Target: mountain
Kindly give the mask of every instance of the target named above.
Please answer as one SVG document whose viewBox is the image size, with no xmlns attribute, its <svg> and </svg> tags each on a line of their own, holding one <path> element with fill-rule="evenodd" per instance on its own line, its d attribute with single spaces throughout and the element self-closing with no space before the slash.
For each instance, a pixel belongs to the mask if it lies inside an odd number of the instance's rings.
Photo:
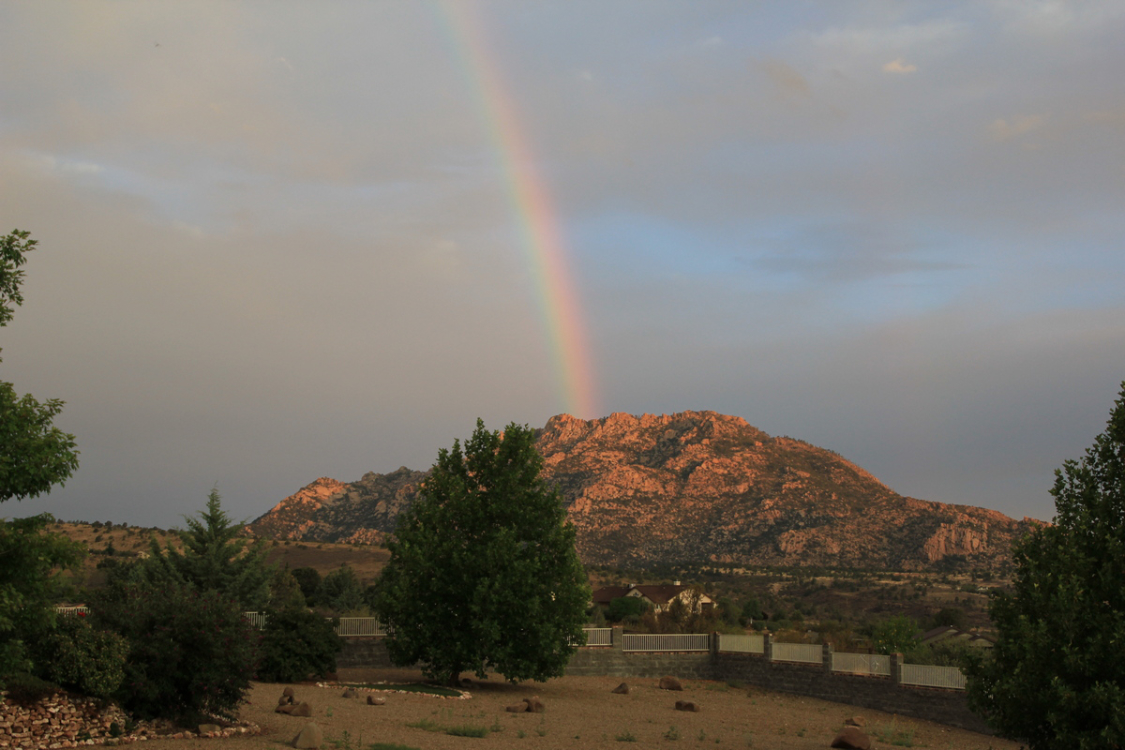
<svg viewBox="0 0 1125 750">
<path fill-rule="evenodd" d="M 953 562 L 991 570 L 1008 562 L 1011 544 L 1036 521 L 1016 521 L 1000 513 L 976 507 L 938 503 L 900 496 L 867 472 L 833 452 L 788 437 L 772 437 L 737 417 L 690 411 L 666 416 L 616 414 L 601 419 L 581 420 L 565 414 L 552 417 L 537 434 L 536 444 L 545 461 L 544 476 L 559 488 L 577 531 L 577 550 L 585 563 L 641 568 L 668 563 L 925 569 Z M 393 530 L 396 516 L 409 506 L 425 473 L 403 467 L 389 474 L 370 473 L 350 485 L 323 477 L 284 500 L 249 526 L 258 536 L 309 541 L 377 542 Z"/>
</svg>

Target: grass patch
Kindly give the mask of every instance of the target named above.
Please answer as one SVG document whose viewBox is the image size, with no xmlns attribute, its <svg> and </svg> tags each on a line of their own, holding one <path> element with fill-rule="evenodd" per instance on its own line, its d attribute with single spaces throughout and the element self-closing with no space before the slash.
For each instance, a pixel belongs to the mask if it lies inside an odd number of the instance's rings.
<svg viewBox="0 0 1125 750">
<path fill-rule="evenodd" d="M 630 731 L 626 730 L 627 731 L 615 735 L 615 740 L 621 742 L 636 742 L 636 738 Z"/>
<path fill-rule="evenodd" d="M 487 727 L 471 725 L 463 725 L 449 727 L 445 729 L 445 733 L 452 736 L 467 737 L 483 738 L 489 735 L 491 730 Z"/>
<path fill-rule="evenodd" d="M 419 693 L 445 697 L 458 697 L 463 694 L 459 691 L 442 686 L 420 683 L 394 684 L 350 683 L 342 686 L 380 690 L 390 690 Z"/>
<path fill-rule="evenodd" d="M 910 727 L 899 729 L 896 720 L 892 720 L 891 725 L 880 725 L 873 728 L 871 734 L 881 742 L 896 746 L 907 747 L 914 747 L 915 728 Z"/>
<path fill-rule="evenodd" d="M 436 722 L 424 718 L 416 722 L 410 722 L 406 724 L 407 727 L 420 729 L 431 732 L 440 732 L 444 731 L 444 727 Z"/>
<path fill-rule="evenodd" d="M 664 738 L 668 740 L 679 740 L 681 736 L 676 726 L 672 725 L 663 735 Z"/>
</svg>

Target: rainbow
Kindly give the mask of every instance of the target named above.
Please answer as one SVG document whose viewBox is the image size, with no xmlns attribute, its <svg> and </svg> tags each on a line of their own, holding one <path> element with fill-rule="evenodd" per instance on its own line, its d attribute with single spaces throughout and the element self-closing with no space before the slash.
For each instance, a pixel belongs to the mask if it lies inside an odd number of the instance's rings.
<svg viewBox="0 0 1125 750">
<path fill-rule="evenodd" d="M 438 3 L 444 24 L 460 57 L 459 62 L 479 103 L 480 113 L 500 162 L 509 204 L 519 223 L 520 241 L 534 280 L 542 328 L 548 341 L 557 388 L 565 410 L 578 417 L 593 418 L 600 415 L 595 391 L 592 363 L 580 304 L 568 263 L 568 251 L 558 214 L 545 181 L 538 172 L 531 145 L 521 125 L 516 104 L 504 83 L 499 62 L 495 57 L 473 3 L 465 0 L 443 0 Z"/>
</svg>

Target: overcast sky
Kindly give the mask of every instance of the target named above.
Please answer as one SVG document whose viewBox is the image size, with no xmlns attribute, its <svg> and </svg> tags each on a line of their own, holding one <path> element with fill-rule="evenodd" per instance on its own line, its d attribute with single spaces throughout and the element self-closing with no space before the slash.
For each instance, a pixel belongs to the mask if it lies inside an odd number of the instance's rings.
<svg viewBox="0 0 1125 750">
<path fill-rule="evenodd" d="M 560 411 L 656 413 L 711 409 L 841 453 L 905 495 L 1050 519 L 1053 470 L 1083 453 L 1103 427 L 1125 371 L 1125 2 L 662 2 L 655 0 L 292 3 L 104 2 L 0 3 L 0 232 L 27 229 L 41 243 L 26 265 L 25 303 L 0 335 L 0 377 L 21 392 L 68 402 L 56 424 L 77 436 L 81 469 L 51 496 L 4 504 L 0 513 L 171 526 L 200 509 L 216 484 L 233 516 L 252 519 L 320 475 L 353 482 L 366 472 L 426 467 L 481 417 L 493 429 L 512 421 L 538 426 Z M 535 268 L 547 255 L 569 269 L 570 281 Z M 584 400 L 567 383 L 567 371 L 589 377 Z M 568 344 L 549 323 L 552 313 L 572 326 Z M 543 291 L 572 294 L 569 313 Z M 534 239 L 553 227 L 553 250 Z"/>
</svg>

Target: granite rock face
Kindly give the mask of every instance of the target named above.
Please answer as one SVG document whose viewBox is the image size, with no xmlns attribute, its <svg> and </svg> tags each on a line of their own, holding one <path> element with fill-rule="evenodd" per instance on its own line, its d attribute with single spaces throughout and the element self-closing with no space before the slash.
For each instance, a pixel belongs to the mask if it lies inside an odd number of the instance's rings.
<svg viewBox="0 0 1125 750">
<path fill-rule="evenodd" d="M 545 461 L 544 476 L 559 488 L 577 531 L 577 549 L 584 562 L 634 568 L 673 562 L 730 565 L 841 566 L 927 569 L 951 556 L 963 556 L 974 568 L 993 568 L 1008 560 L 1010 545 L 1034 521 L 1017 521 L 992 510 L 925 501 L 898 495 L 865 470 L 830 451 L 787 437 L 772 437 L 737 417 L 691 411 L 668 415 L 632 415 L 616 413 L 602 419 L 582 420 L 563 414 L 551 418 L 537 433 L 537 446 Z M 392 531 L 398 515 L 409 506 L 425 473 L 402 468 L 385 475 L 370 473 L 349 485 L 324 477 L 295 493 L 249 526 L 257 536 L 309 541 L 377 542 Z"/>
</svg>

